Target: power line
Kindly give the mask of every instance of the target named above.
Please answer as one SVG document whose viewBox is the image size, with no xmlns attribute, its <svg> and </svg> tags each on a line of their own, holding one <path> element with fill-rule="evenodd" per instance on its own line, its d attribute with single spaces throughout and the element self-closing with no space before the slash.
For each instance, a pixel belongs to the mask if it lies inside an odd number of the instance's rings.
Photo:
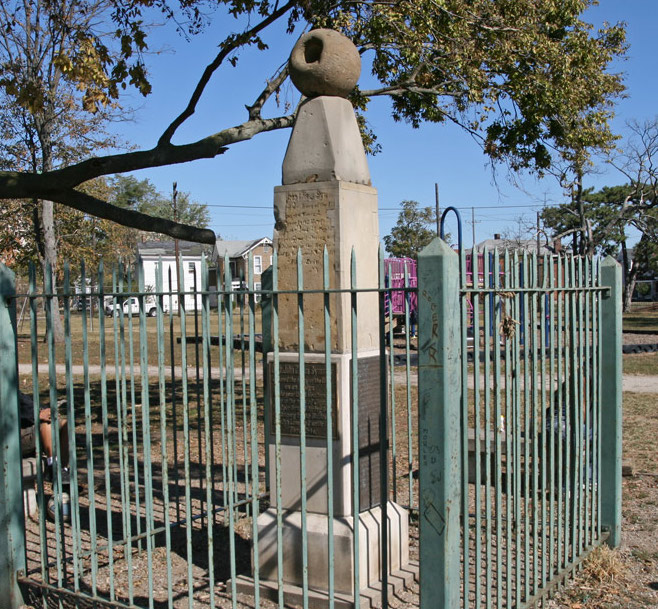
<svg viewBox="0 0 658 609">
<path fill-rule="evenodd" d="M 553 207 L 561 205 L 563 203 L 538 203 L 540 204 L 496 205 L 469 205 L 459 206 L 453 205 L 457 210 L 484 209 L 495 209 L 499 210 L 508 209 L 525 209 L 536 208 Z M 245 209 L 263 209 L 272 210 L 274 206 L 261 206 L 229 204 L 222 204 L 204 203 L 205 207 Z M 380 207 L 378 211 L 385 211 L 398 212 L 402 209 L 399 207 Z"/>
</svg>

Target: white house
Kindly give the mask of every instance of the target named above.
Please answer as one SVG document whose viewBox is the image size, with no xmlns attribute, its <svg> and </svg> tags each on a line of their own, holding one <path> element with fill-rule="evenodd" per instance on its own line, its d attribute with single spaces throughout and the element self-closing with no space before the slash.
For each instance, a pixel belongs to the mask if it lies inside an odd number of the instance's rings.
<svg viewBox="0 0 658 609">
<path fill-rule="evenodd" d="M 143 264 L 144 284 L 147 291 L 155 291 L 158 268 L 158 264 L 162 262 L 163 284 L 163 291 L 172 292 L 171 299 L 171 308 L 176 311 L 178 307 L 178 283 L 177 270 L 181 273 L 183 280 L 181 288 L 183 292 L 193 292 L 196 284 L 197 290 L 201 290 L 201 260 L 204 253 L 208 259 L 212 253 L 212 247 L 204 244 L 184 241 L 179 241 L 180 268 L 177 269 L 175 254 L 175 241 L 147 241 L 137 245 L 137 262 Z M 201 309 L 202 304 L 201 295 L 195 298 L 189 293 L 185 297 L 185 310 Z M 168 295 L 164 304 L 165 308 L 169 308 Z"/>
</svg>

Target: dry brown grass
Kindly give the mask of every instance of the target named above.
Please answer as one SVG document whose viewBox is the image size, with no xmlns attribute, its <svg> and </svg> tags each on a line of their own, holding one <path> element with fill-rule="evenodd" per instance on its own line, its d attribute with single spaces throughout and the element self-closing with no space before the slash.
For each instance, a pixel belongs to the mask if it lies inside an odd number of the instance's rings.
<svg viewBox="0 0 658 609">
<path fill-rule="evenodd" d="M 635 475 L 623 479 L 622 506 L 623 515 L 621 548 L 612 550 L 605 546 L 594 552 L 584 564 L 581 573 L 549 602 L 550 608 L 589 609 L 645 609 L 658 606 L 658 465 L 656 461 L 656 437 L 658 433 L 658 411 L 656 407 L 657 395 L 624 393 L 624 461 L 632 463 Z"/>
</svg>

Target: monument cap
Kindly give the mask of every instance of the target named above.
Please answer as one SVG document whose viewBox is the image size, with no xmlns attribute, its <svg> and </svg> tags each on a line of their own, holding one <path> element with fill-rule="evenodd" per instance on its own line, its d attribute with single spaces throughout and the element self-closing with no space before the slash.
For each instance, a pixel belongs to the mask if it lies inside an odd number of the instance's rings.
<svg viewBox="0 0 658 609">
<path fill-rule="evenodd" d="M 293 48 L 289 60 L 289 70 L 292 82 L 302 94 L 308 97 L 327 96 L 347 97 L 357 84 L 361 69 L 361 62 L 359 52 L 351 40 L 337 31 L 328 29 L 316 29 L 302 35 Z"/>
</svg>

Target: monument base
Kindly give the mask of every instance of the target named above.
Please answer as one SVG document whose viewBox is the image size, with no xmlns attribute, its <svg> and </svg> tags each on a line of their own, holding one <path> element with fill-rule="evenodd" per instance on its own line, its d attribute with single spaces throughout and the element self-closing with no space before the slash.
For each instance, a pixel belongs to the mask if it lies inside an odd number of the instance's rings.
<svg viewBox="0 0 658 609">
<path fill-rule="evenodd" d="M 419 567 L 417 561 L 410 561 L 407 565 L 400 570 L 390 573 L 388 577 L 388 592 L 389 598 L 412 586 L 414 582 L 419 583 Z M 360 589 L 360 609 L 374 609 L 382 605 L 382 586 L 380 581 L 378 585 Z M 302 606 L 303 600 L 303 591 L 301 587 L 290 584 L 283 584 L 284 603 L 287 607 L 294 606 Z M 329 597 L 327 591 L 308 589 L 308 603 L 309 609 L 324 609 L 329 606 Z M 278 601 L 278 582 L 260 580 L 259 585 L 260 596 L 274 602 Z M 334 593 L 334 609 L 356 609 L 353 594 Z M 235 579 L 238 593 L 250 595 L 254 594 L 255 581 L 252 577 L 240 576 Z"/>
<path fill-rule="evenodd" d="M 359 550 L 358 569 L 360 586 L 364 596 L 369 598 L 381 592 L 383 569 L 381 552 L 382 514 L 380 507 L 375 507 L 359 514 Z M 307 517 L 308 561 L 308 587 L 314 592 L 319 604 L 322 598 L 327 599 L 329 562 L 328 545 L 328 517 L 322 514 L 308 513 Z M 405 509 L 390 501 L 387 506 L 388 551 L 387 570 L 390 585 L 401 587 L 413 574 L 413 569 L 409 569 L 408 526 L 408 514 Z M 334 561 L 334 591 L 345 602 L 354 604 L 353 595 L 355 570 L 354 561 L 354 517 L 338 517 L 333 519 Z M 301 511 L 288 511 L 283 514 L 282 538 L 283 548 L 283 581 L 289 593 L 293 594 L 296 587 L 301 593 L 302 581 L 302 542 Z M 273 587 L 275 592 L 278 578 L 276 508 L 270 508 L 258 517 L 258 551 L 259 573 L 262 590 Z M 237 584 L 243 587 L 242 591 L 248 594 L 249 580 L 253 591 L 253 581 L 241 577 Z"/>
</svg>

